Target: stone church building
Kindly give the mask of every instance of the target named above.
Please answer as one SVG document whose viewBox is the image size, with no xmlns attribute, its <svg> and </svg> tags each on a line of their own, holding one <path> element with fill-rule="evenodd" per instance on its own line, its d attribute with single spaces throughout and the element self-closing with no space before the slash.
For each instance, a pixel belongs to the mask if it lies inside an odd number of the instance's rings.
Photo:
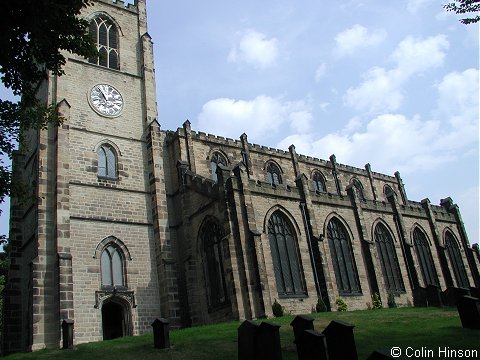
<svg viewBox="0 0 480 360">
<path fill-rule="evenodd" d="M 16 153 L 13 167 L 14 177 L 29 182 L 32 196 L 26 201 L 11 199 L 11 265 L 5 299 L 3 343 L 6 352 L 61 346 L 61 321 L 73 319 L 75 344 L 150 332 L 154 318 L 167 318 L 174 327 L 272 316 L 272 304 L 277 301 L 288 314 L 310 313 L 319 301 L 335 312 L 337 298 L 342 298 L 350 310 L 367 308 L 377 292 L 385 307 L 390 296 L 400 307 L 421 304 L 425 288 L 433 285 L 440 289 L 480 287 L 478 247 L 471 248 L 458 207 L 448 197 L 435 206 L 427 199 L 418 202 L 408 199 L 400 174 L 386 175 L 372 171 L 369 163 L 361 169 L 339 163 L 333 154 L 327 161 L 298 154 L 293 145 L 285 151 L 249 143 L 245 133 L 235 140 L 194 131 L 188 121 L 175 131 L 163 130 L 157 115 L 152 40 L 147 31 L 146 0 L 127 5 L 120 1 L 97 0 L 82 12 L 99 47 L 100 58 L 87 59 L 68 54 L 63 77 L 50 77 L 38 95 L 47 103 L 57 104 L 65 120 L 61 126 L 27 133 L 28 145 Z"/>
</svg>

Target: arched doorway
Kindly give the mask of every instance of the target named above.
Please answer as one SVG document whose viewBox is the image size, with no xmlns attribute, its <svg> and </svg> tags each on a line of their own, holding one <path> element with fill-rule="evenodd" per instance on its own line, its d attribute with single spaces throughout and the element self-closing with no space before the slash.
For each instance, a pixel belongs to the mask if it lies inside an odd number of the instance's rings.
<svg viewBox="0 0 480 360">
<path fill-rule="evenodd" d="M 131 335 L 131 320 L 130 307 L 122 301 L 117 301 L 117 299 L 113 299 L 104 303 L 102 307 L 102 318 L 103 336 L 103 340 L 108 340 Z"/>
</svg>

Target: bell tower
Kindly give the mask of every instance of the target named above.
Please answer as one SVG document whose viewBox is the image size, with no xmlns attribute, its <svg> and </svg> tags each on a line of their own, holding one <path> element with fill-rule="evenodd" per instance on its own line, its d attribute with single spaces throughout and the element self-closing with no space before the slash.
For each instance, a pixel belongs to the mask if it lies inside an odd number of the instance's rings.
<svg viewBox="0 0 480 360">
<path fill-rule="evenodd" d="M 175 317 L 174 305 L 167 290 L 167 283 L 174 280 L 174 272 L 167 268 L 165 260 L 172 257 L 169 249 L 165 183 L 163 176 L 162 144 L 164 140 L 157 121 L 153 44 L 147 31 L 146 0 L 135 0 L 133 4 L 125 4 L 121 1 L 97 0 L 85 8 L 81 16 L 90 21 L 89 31 L 96 42 L 100 57 L 87 59 L 66 53 L 65 74 L 59 77 L 50 76 L 40 94 L 47 104 L 57 104 L 65 120 L 61 126 L 29 133 L 27 146 L 16 154 L 13 173 L 31 184 L 33 197 L 29 205 L 12 199 L 11 236 L 12 269 L 10 273 L 5 318 L 4 348 L 9 352 L 59 346 L 61 342 L 61 322 L 67 319 L 74 320 L 75 343 L 95 341 L 120 336 L 141 334 L 150 331 L 150 323 L 157 317 Z"/>
</svg>

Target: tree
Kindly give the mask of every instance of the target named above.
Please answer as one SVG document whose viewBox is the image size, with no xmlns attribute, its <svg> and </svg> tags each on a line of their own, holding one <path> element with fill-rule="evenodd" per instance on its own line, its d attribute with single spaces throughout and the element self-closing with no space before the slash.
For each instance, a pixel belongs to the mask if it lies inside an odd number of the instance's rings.
<svg viewBox="0 0 480 360">
<path fill-rule="evenodd" d="M 0 76 L 4 86 L 12 91 L 14 95 L 21 95 L 21 100 L 17 103 L 0 99 L 0 156 L 12 156 L 16 143 L 22 142 L 22 133 L 29 129 L 45 128 L 49 123 L 59 124 L 62 120 L 57 113 L 56 104 L 46 104 L 39 101 L 36 96 L 38 89 L 47 78 L 49 72 L 60 77 L 64 72 L 62 68 L 67 62 L 61 50 L 87 57 L 97 56 L 96 48 L 88 32 L 88 21 L 79 18 L 80 10 L 89 5 L 92 0 L 23 0 L 21 1 L 6 1 L 2 3 L 2 20 L 0 24 Z M 0 158 L 0 203 L 4 201 L 5 196 L 16 195 L 18 188 L 13 186 L 11 171 Z"/>
<path fill-rule="evenodd" d="M 444 8 L 448 11 L 453 11 L 458 14 L 477 13 L 475 17 L 464 18 L 460 20 L 463 24 L 468 24 L 475 23 L 480 21 L 480 16 L 477 14 L 480 10 L 480 0 L 455 0 L 455 1 L 444 5 Z"/>
</svg>

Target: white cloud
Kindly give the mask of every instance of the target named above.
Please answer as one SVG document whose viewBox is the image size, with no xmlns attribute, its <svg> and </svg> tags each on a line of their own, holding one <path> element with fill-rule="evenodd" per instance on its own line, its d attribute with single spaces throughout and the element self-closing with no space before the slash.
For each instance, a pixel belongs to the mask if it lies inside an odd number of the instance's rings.
<svg viewBox="0 0 480 360">
<path fill-rule="evenodd" d="M 423 8 L 434 2 L 434 0 L 408 0 L 407 7 L 408 11 L 412 13 L 415 13 L 422 8 Z"/>
<path fill-rule="evenodd" d="M 322 136 L 309 133 L 291 135 L 279 142 L 278 147 L 287 148 L 291 143 L 295 144 L 297 152 L 322 158 L 326 158 L 334 152 L 340 162 L 358 166 L 370 162 L 383 171 L 390 173 L 398 170 L 405 174 L 436 169 L 440 166 L 458 160 L 462 157 L 478 154 L 479 114 L 479 70 L 471 68 L 461 72 L 453 72 L 446 74 L 436 86 L 438 93 L 438 107 L 432 114 L 432 120 L 423 120 L 419 115 L 409 118 L 401 114 L 384 114 L 374 117 L 365 123 L 360 117 L 354 117 L 339 131 Z"/>
<path fill-rule="evenodd" d="M 386 31 L 382 29 L 378 30 L 369 30 L 363 26 L 356 24 L 356 25 L 337 34 L 335 38 L 336 46 L 334 50 L 334 54 L 339 57 L 349 56 L 355 53 L 359 49 L 378 45 L 386 39 L 387 35 Z"/>
<path fill-rule="evenodd" d="M 225 98 L 221 98 L 208 101 L 202 108 L 202 110 L 198 117 L 198 128 L 204 131 L 229 137 L 238 138 L 244 131 L 257 142 L 264 141 L 264 138 L 274 134 L 286 126 L 290 126 L 292 130 L 302 134 L 310 130 L 312 121 L 311 106 L 308 102 L 302 100 L 298 101 L 284 101 L 280 99 L 262 95 L 250 101 Z"/>
<path fill-rule="evenodd" d="M 370 112 L 389 112 L 398 110 L 402 103 L 404 96 L 403 91 L 403 87 L 410 79 L 414 75 L 419 74 L 443 64 L 445 56 L 445 51 L 449 48 L 449 43 L 445 35 L 437 35 L 437 36 L 420 39 L 409 36 L 399 43 L 391 58 L 396 63 L 395 67 L 389 70 L 379 67 L 375 67 L 371 69 L 364 75 L 364 82 L 358 86 L 349 88 L 344 98 L 346 104 L 351 107 L 357 110 L 366 110 Z"/>
<path fill-rule="evenodd" d="M 251 29 L 241 33 L 241 37 L 238 42 L 231 50 L 228 56 L 228 60 L 231 62 L 240 63 L 244 62 L 257 68 L 264 69 L 273 65 L 274 65 L 279 54 L 279 41 L 275 38 L 269 38 L 264 34 Z"/>
<path fill-rule="evenodd" d="M 316 70 L 315 75 L 315 80 L 316 82 L 320 82 L 320 81 L 326 74 L 327 67 L 325 63 L 321 63 Z"/>
</svg>

